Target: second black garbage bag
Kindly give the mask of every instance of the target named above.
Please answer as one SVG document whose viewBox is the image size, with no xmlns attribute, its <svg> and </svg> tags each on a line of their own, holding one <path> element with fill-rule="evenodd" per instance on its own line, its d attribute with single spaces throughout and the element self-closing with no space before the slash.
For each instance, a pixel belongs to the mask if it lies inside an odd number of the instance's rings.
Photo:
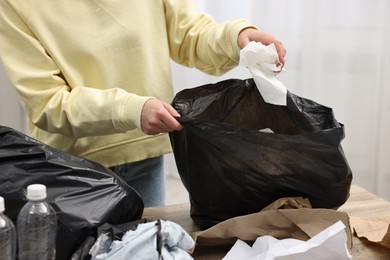
<svg viewBox="0 0 390 260">
<path fill-rule="evenodd" d="M 336 209 L 348 199 L 352 178 L 352 174 L 340 143 L 345 136 L 344 126 L 335 119 L 332 109 L 288 92 L 287 97 L 287 106 L 272 105 L 265 102 L 252 79 L 230 79 L 216 83 L 183 90 L 176 95 L 172 102 L 173 107 L 182 115 L 178 119 L 184 126 L 183 130 L 169 133 L 176 163 L 182 182 L 189 193 L 191 206 L 191 218 L 203 230 L 229 218 L 256 212 L 279 198 L 299 196 L 308 198 L 314 208 L 327 208 Z"/>
<path fill-rule="evenodd" d="M 47 188 L 47 200 L 55 210 L 57 217 L 56 260 L 69 260 L 72 255 L 84 242 L 87 237 L 95 234 L 98 227 L 104 223 L 117 224 L 124 223 L 141 218 L 144 206 L 141 196 L 114 173 L 107 168 L 95 162 L 69 154 L 46 145 L 20 132 L 8 127 L 0 126 L 0 194 L 7 202 L 7 214 L 15 223 L 20 210 L 26 204 L 26 187 L 31 184 L 44 184 Z"/>
</svg>

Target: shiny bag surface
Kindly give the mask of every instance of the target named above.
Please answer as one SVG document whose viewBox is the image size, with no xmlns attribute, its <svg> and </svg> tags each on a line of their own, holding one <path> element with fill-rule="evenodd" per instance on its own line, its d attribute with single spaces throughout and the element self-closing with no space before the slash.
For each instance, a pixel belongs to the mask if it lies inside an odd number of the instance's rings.
<svg viewBox="0 0 390 260">
<path fill-rule="evenodd" d="M 344 126 L 335 119 L 332 109 L 288 92 L 287 97 L 287 106 L 272 105 L 265 102 L 252 79 L 229 79 L 218 83 L 205 85 L 179 92 L 172 101 L 172 105 L 182 115 L 178 119 L 184 126 L 183 130 L 170 133 L 170 138 L 181 180 L 189 193 L 191 206 L 191 217 L 202 230 L 230 218 L 256 212 L 279 198 L 286 197 L 301 196 L 309 199 L 314 208 L 338 208 L 347 200 L 352 180 L 352 174 L 342 148 L 341 143 L 345 135 Z"/>
<path fill-rule="evenodd" d="M 97 163 L 59 151 L 9 127 L 0 126 L 0 196 L 3 196 L 7 203 L 7 215 L 15 222 L 18 214 L 23 205 L 27 202 L 26 195 L 26 189 L 29 184 L 39 183 L 47 186 L 47 200 L 57 213 L 58 225 L 56 245 L 57 251 L 57 260 L 70 259 L 71 255 L 83 242 L 89 236 L 96 232 L 97 227 L 105 223 L 117 224 L 127 222 L 141 218 L 144 207 L 143 201 L 139 194 L 111 171 Z"/>
</svg>

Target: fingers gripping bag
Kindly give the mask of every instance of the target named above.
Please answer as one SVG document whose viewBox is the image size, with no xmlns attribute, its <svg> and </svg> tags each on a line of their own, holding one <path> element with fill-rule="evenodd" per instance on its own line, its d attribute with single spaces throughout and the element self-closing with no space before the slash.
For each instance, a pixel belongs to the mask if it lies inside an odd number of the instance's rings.
<svg viewBox="0 0 390 260">
<path fill-rule="evenodd" d="M 141 218 L 144 207 L 142 199 L 138 193 L 107 168 L 95 162 L 71 155 L 48 146 L 26 135 L 8 127 L 0 126 L 0 194 L 7 202 L 7 215 L 15 222 L 19 211 L 27 201 L 26 196 L 26 189 L 28 185 L 38 183 L 47 186 L 47 200 L 57 213 L 57 219 L 56 260 L 69 259 L 72 255 L 88 236 L 94 236 L 99 226 L 105 223 L 117 224 L 124 223 Z"/>
<path fill-rule="evenodd" d="M 344 136 L 344 125 L 336 121 L 332 109 L 288 92 L 286 106 L 275 105 L 266 103 L 259 92 L 253 79 L 230 79 L 213 84 L 209 84 L 178 92 L 171 105 L 182 115 L 178 119 L 184 126 L 183 130 L 170 133 L 170 138 L 179 175 L 190 196 L 191 217 L 202 230 L 230 218 L 256 212 L 279 198 L 301 196 L 309 199 L 313 207 L 336 209 L 348 199 L 352 178 L 352 174 L 340 143 Z"/>
</svg>

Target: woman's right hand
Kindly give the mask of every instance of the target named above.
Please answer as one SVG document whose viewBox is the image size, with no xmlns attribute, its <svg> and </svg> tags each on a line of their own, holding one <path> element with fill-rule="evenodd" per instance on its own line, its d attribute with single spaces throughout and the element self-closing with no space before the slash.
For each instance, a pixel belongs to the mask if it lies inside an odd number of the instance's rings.
<svg viewBox="0 0 390 260">
<path fill-rule="evenodd" d="M 180 114 L 169 104 L 154 98 L 150 98 L 144 105 L 141 114 L 141 125 L 142 131 L 146 134 L 151 135 L 155 135 L 160 133 L 164 133 L 181 130 L 184 127 L 173 117 L 180 117 Z"/>
</svg>

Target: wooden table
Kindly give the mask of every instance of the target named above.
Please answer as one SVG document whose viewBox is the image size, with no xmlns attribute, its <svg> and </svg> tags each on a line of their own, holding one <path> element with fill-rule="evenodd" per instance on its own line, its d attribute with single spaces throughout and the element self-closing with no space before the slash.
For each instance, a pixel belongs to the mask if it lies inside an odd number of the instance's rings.
<svg viewBox="0 0 390 260">
<path fill-rule="evenodd" d="M 349 216 L 355 216 L 367 218 L 373 218 L 386 215 L 390 216 L 390 202 L 387 201 L 379 197 L 356 185 L 352 185 L 349 200 L 338 210 L 347 212 Z M 178 224 L 190 234 L 199 230 L 190 217 L 190 204 L 179 204 L 160 207 L 145 208 L 143 217 L 152 220 L 160 219 L 173 221 Z M 351 254 L 354 260 L 358 259 L 361 260 L 379 260 L 384 259 L 390 260 L 390 249 L 388 249 L 375 243 L 370 242 L 366 239 L 360 239 L 353 235 L 353 246 L 351 250 Z M 231 247 L 227 248 L 223 248 L 203 250 L 198 251 L 192 256 L 197 260 L 222 259 Z"/>
</svg>

